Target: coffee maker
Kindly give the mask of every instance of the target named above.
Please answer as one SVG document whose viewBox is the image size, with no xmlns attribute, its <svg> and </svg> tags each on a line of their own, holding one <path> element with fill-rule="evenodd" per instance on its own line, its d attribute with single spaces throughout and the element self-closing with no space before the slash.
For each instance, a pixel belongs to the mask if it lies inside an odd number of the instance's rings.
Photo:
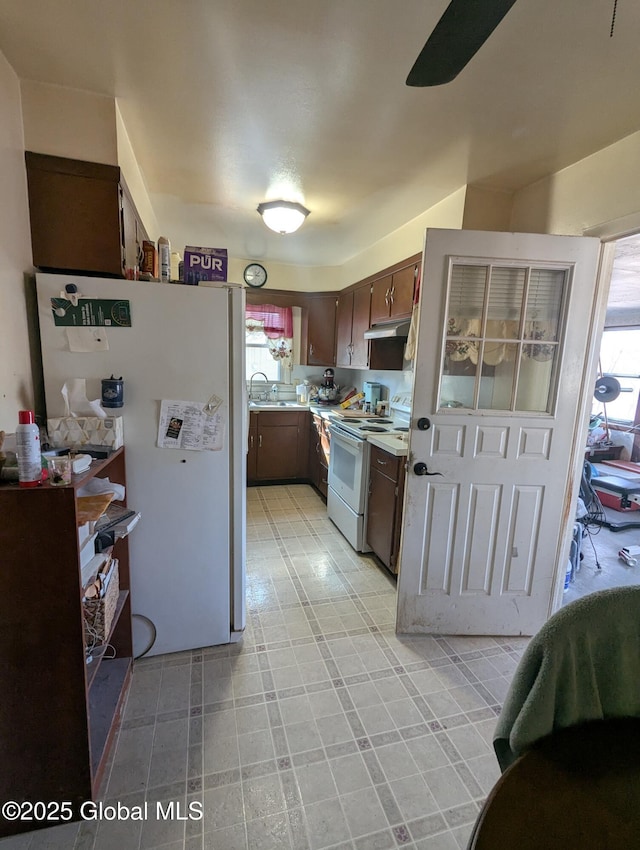
<svg viewBox="0 0 640 850">
<path fill-rule="evenodd" d="M 329 368 L 324 371 L 322 382 L 318 390 L 318 398 L 320 403 L 328 404 L 329 403 L 335 401 L 337 390 L 334 383 L 334 373 L 333 369 Z"/>
<path fill-rule="evenodd" d="M 365 381 L 363 384 L 364 400 L 366 409 L 374 414 L 377 412 L 377 408 L 381 398 L 381 385 L 378 383 Z"/>
</svg>

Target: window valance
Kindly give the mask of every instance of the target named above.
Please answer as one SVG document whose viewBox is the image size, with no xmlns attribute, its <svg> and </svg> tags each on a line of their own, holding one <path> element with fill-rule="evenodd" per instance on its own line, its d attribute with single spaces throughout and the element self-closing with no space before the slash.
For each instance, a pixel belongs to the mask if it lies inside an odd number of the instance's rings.
<svg viewBox="0 0 640 850">
<path fill-rule="evenodd" d="M 293 320 L 291 307 L 279 307 L 272 305 L 246 305 L 247 330 L 259 327 L 269 339 L 293 339 Z"/>
</svg>

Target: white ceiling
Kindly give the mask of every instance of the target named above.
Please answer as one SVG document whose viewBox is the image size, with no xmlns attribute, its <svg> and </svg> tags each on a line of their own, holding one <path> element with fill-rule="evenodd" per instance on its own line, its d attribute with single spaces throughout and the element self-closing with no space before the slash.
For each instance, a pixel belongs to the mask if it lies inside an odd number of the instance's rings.
<svg viewBox="0 0 640 850">
<path fill-rule="evenodd" d="M 180 242 L 227 247 L 232 255 L 314 265 L 340 264 L 465 184 L 477 182 L 509 191 L 522 187 L 640 128 L 640 49 L 640 3 L 619 0 L 614 38 L 609 37 L 613 0 L 519 0 L 464 72 L 449 85 L 430 89 L 406 88 L 406 76 L 448 0 L 101 0 L 0 0 L 0 48 L 20 77 L 116 96 L 163 230 Z M 296 235 L 282 238 L 266 231 L 255 210 L 258 202 L 280 196 L 302 201 L 313 212 Z"/>
</svg>

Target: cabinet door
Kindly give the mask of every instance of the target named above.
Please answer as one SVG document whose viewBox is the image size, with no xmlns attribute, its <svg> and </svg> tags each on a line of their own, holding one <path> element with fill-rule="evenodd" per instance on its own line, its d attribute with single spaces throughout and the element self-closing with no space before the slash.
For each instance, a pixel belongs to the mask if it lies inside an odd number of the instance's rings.
<svg viewBox="0 0 640 850">
<path fill-rule="evenodd" d="M 275 480 L 306 478 L 308 459 L 308 412 L 286 412 L 266 411 L 257 414 L 257 443 L 256 480 Z"/>
<path fill-rule="evenodd" d="M 336 366 L 351 366 L 351 360 L 352 325 L 354 301 L 354 293 L 352 291 L 339 296 L 338 300 L 336 322 Z"/>
<path fill-rule="evenodd" d="M 390 274 L 373 282 L 371 296 L 371 324 L 382 323 L 389 319 L 390 312 L 391 300 L 392 278 Z"/>
<path fill-rule="evenodd" d="M 256 480 L 279 480 L 296 478 L 298 474 L 298 427 L 293 418 L 291 424 L 274 427 L 266 426 L 259 421 L 258 428 L 257 471 Z M 266 417 L 265 413 L 261 414 L 259 418 Z"/>
<path fill-rule="evenodd" d="M 394 534 L 396 495 L 396 482 L 384 475 L 377 468 L 372 467 L 370 471 L 369 493 L 367 507 L 367 541 L 375 553 L 386 566 L 390 568 Z"/>
<path fill-rule="evenodd" d="M 417 266 L 413 263 L 412 265 L 400 270 L 392 275 L 390 295 L 390 310 L 389 314 L 390 318 L 395 319 L 410 317 L 413 305 L 413 298 Z"/>
<path fill-rule="evenodd" d="M 129 270 L 139 270 L 140 261 L 142 253 L 142 243 L 148 236 L 136 209 L 134 203 L 124 180 L 121 179 L 120 191 L 121 205 L 121 220 L 123 259 L 124 276 L 129 277 Z"/>
<path fill-rule="evenodd" d="M 328 467 L 321 462 L 319 466 L 319 474 L 318 489 L 325 498 L 326 499 L 328 495 Z"/>
<path fill-rule="evenodd" d="M 336 296 L 308 298 L 308 319 L 306 365 L 327 366 L 335 365 L 336 313 Z"/>
<path fill-rule="evenodd" d="M 309 480 L 316 488 L 319 486 L 320 474 L 320 437 L 312 415 L 309 430 L 308 464 L 307 471 L 307 476 Z"/>
<path fill-rule="evenodd" d="M 123 277 L 123 268 L 119 171 L 117 167 L 66 159 L 26 152 L 26 159 L 33 262 L 36 267 L 55 271 L 88 272 Z"/>
<path fill-rule="evenodd" d="M 369 359 L 369 341 L 364 339 L 364 333 L 370 326 L 370 316 L 371 288 L 368 284 L 353 291 L 353 313 L 351 342 L 352 346 L 351 353 L 351 367 L 368 369 Z"/>
<path fill-rule="evenodd" d="M 247 481 L 250 482 L 256 480 L 257 470 L 257 457 L 258 435 L 258 430 L 257 426 L 258 414 L 251 413 L 250 418 L 248 438 L 247 465 Z"/>
</svg>

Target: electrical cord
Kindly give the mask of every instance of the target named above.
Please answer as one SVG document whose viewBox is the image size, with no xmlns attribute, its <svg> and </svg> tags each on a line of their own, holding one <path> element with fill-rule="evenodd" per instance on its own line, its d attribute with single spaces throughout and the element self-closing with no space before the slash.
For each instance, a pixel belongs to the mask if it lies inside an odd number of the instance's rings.
<svg viewBox="0 0 640 850">
<path fill-rule="evenodd" d="M 585 460 L 580 488 L 580 496 L 584 503 L 587 514 L 578 520 L 583 526 L 583 537 L 587 536 L 594 552 L 596 567 L 599 571 L 601 567 L 598 556 L 593 537 L 599 533 L 606 522 L 606 517 L 603 506 L 597 493 L 591 483 L 592 475 L 592 468 L 589 462 Z"/>
</svg>

